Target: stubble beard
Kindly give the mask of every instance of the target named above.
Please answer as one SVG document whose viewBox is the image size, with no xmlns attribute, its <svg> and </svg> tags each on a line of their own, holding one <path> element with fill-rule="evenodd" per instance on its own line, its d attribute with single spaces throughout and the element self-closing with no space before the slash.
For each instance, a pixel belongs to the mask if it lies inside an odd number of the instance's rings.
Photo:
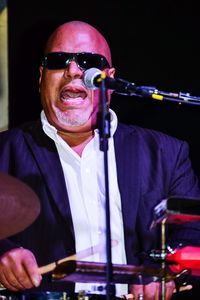
<svg viewBox="0 0 200 300">
<path fill-rule="evenodd" d="M 77 112 L 74 110 L 69 112 L 67 111 L 63 112 L 59 110 L 56 110 L 55 112 L 57 120 L 62 124 L 66 126 L 76 127 L 77 126 L 81 126 L 85 124 L 88 120 L 89 119 L 89 115 L 85 113 L 81 114 L 79 113 L 81 112 Z"/>
</svg>

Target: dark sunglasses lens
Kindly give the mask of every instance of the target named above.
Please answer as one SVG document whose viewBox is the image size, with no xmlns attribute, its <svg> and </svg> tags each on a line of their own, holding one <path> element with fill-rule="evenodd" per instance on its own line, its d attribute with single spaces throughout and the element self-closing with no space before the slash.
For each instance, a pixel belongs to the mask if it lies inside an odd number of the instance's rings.
<svg viewBox="0 0 200 300">
<path fill-rule="evenodd" d="M 107 67 L 109 67 L 109 65 L 106 59 L 102 56 L 98 54 L 86 53 L 79 53 L 81 54 L 77 54 L 77 62 L 79 66 L 83 69 L 89 69 L 94 67 L 99 69 L 102 70 Z"/>
<path fill-rule="evenodd" d="M 57 70 L 67 68 L 68 64 L 71 59 L 75 59 L 79 67 L 83 69 L 84 70 L 95 67 L 101 70 L 102 70 L 107 67 L 109 67 L 109 65 L 105 57 L 101 55 L 97 54 L 87 53 L 76 53 L 76 54 L 61 52 L 51 52 L 53 53 L 48 53 L 44 58 L 42 64 L 45 67 L 52 70 Z"/>
<path fill-rule="evenodd" d="M 44 66 L 48 68 L 49 69 L 54 70 L 59 69 L 63 69 L 67 67 L 68 63 L 67 63 L 69 58 L 71 56 L 66 53 L 48 53 L 46 57 L 45 58 L 44 62 Z"/>
</svg>

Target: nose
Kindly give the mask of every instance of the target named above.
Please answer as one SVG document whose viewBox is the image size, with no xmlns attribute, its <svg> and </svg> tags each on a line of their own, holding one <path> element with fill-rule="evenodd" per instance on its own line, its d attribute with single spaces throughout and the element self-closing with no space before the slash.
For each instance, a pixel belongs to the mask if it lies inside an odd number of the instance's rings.
<svg viewBox="0 0 200 300">
<path fill-rule="evenodd" d="M 81 78 L 82 74 L 83 76 L 83 71 L 79 68 L 76 62 L 77 61 L 72 60 L 69 64 L 67 68 L 64 70 L 64 74 L 63 74 L 65 78 L 72 78 L 70 79 L 77 78 Z"/>
</svg>

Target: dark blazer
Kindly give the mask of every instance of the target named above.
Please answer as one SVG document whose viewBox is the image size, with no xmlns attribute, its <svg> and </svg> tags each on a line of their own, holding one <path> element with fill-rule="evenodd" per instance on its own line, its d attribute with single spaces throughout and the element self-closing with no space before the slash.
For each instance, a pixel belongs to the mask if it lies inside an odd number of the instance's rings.
<svg viewBox="0 0 200 300">
<path fill-rule="evenodd" d="M 133 264 L 141 263 L 138 253 L 155 249 L 160 243 L 156 228 L 150 231 L 149 226 L 152 220 L 152 209 L 162 199 L 174 195 L 182 195 L 196 197 L 200 196 L 197 179 L 191 169 L 191 165 L 188 155 L 188 147 L 186 143 L 156 131 L 145 129 L 135 126 L 130 126 L 119 124 L 114 137 L 116 156 L 118 180 L 121 196 L 125 238 L 125 245 L 128 263 Z M 29 185 L 37 194 L 41 202 L 41 213 L 34 223 L 23 231 L 5 240 L 0 240 L 0 254 L 17 246 L 22 246 L 31 250 L 36 257 L 39 266 L 41 266 L 75 253 L 74 232 L 66 187 L 60 160 L 54 142 L 43 132 L 40 121 L 25 124 L 20 128 L 14 129 L 0 133 L 0 171 L 10 174 L 17 177 Z M 180 233 L 179 238 L 188 240 L 188 234 Z"/>
</svg>

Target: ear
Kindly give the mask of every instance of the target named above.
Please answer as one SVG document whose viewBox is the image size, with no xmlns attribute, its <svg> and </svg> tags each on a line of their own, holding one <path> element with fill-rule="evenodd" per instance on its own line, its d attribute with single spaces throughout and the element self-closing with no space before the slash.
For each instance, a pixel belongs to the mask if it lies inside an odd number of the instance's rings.
<svg viewBox="0 0 200 300">
<path fill-rule="evenodd" d="M 107 75 L 109 77 L 114 78 L 115 73 L 116 69 L 114 68 L 110 68 L 109 70 L 108 68 Z M 113 92 L 115 91 L 112 90 L 108 90 L 109 100 L 110 103 L 110 97 Z"/>
<path fill-rule="evenodd" d="M 114 78 L 115 73 L 116 69 L 115 68 L 112 68 L 108 69 L 108 76 L 112 78 Z"/>
<path fill-rule="evenodd" d="M 41 65 L 39 68 L 39 75 L 40 73 L 39 80 L 39 93 L 40 91 L 40 87 L 43 74 L 43 69 L 44 69 Z"/>
</svg>

